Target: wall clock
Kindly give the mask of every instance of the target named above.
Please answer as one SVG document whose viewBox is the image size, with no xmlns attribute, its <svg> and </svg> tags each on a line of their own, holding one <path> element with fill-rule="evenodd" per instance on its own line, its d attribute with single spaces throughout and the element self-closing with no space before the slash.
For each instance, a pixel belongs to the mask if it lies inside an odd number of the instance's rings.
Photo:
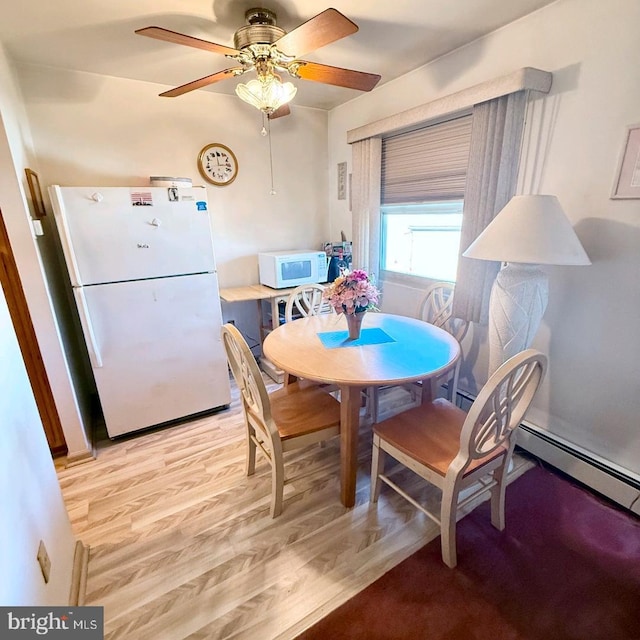
<svg viewBox="0 0 640 640">
<path fill-rule="evenodd" d="M 198 169 L 203 178 L 210 183 L 217 186 L 226 186 L 235 180 L 238 172 L 238 164 L 235 154 L 226 146 L 219 143 L 212 143 L 204 147 L 200 152 L 198 159 Z"/>
</svg>

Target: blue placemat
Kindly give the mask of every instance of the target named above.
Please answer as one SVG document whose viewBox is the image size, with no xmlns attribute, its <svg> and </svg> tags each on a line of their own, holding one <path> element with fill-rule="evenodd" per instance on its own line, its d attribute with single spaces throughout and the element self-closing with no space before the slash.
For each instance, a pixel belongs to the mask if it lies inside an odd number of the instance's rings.
<svg viewBox="0 0 640 640">
<path fill-rule="evenodd" d="M 368 328 L 361 330 L 361 336 L 356 340 L 350 340 L 348 336 L 348 331 L 321 332 L 317 334 L 325 348 L 333 348 L 381 344 L 396 341 L 384 331 L 379 328 Z"/>
</svg>

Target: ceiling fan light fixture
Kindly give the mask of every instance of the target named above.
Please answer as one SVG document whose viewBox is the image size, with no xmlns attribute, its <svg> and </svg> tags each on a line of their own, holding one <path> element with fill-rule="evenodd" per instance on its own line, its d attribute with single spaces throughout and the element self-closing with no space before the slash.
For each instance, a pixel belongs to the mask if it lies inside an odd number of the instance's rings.
<svg viewBox="0 0 640 640">
<path fill-rule="evenodd" d="M 271 114 L 281 106 L 291 101 L 297 92 L 297 87 L 290 82 L 282 83 L 279 77 L 273 74 L 269 74 L 249 81 L 245 84 L 241 83 L 237 85 L 235 90 L 237 95 L 244 101 L 267 114 Z"/>
</svg>

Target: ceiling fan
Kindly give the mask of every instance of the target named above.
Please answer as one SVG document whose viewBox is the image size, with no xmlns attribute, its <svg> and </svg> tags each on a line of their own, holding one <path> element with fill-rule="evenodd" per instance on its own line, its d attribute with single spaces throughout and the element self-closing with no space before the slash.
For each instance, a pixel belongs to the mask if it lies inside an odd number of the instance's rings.
<svg viewBox="0 0 640 640">
<path fill-rule="evenodd" d="M 358 26 L 334 8 L 328 8 L 288 33 L 276 25 L 276 13 L 264 8 L 253 8 L 245 12 L 246 24 L 234 33 L 234 48 L 218 44 L 155 26 L 139 29 L 134 33 L 173 43 L 185 45 L 224 55 L 236 61 L 239 65 L 212 74 L 162 93 L 162 97 L 176 97 L 197 89 L 255 70 L 258 78 L 236 87 L 236 92 L 239 97 L 262 111 L 271 118 L 289 114 L 288 103 L 296 94 L 296 87 L 290 82 L 283 83 L 279 74 L 285 72 L 296 78 L 365 91 L 371 91 L 381 79 L 379 75 L 321 64 L 300 59 L 300 57 L 358 31 Z"/>
</svg>

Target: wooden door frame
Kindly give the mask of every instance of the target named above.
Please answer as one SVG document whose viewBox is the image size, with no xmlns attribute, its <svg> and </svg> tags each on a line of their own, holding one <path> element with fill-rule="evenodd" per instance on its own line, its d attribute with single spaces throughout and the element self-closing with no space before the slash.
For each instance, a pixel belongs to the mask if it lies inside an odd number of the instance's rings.
<svg viewBox="0 0 640 640">
<path fill-rule="evenodd" d="M 42 423 L 53 456 L 67 454 L 67 446 L 62 427 L 33 325 L 2 213 L 0 209 L 0 283 L 4 291 L 9 311 L 15 330 Z"/>
</svg>

